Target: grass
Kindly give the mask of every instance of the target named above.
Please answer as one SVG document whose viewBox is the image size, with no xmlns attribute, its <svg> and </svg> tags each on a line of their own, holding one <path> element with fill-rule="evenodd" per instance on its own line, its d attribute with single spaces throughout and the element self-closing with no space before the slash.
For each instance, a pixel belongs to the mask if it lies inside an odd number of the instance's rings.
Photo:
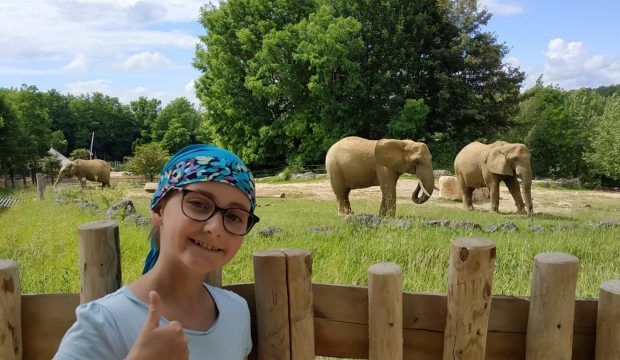
<svg viewBox="0 0 620 360">
<path fill-rule="evenodd" d="M 344 222 L 336 213 L 336 202 L 302 198 L 259 198 L 257 212 L 262 220 L 246 238 L 240 252 L 224 270 L 224 283 L 253 282 L 252 252 L 270 248 L 305 248 L 311 251 L 313 259 L 313 282 L 366 286 L 368 266 L 381 262 L 394 262 L 403 269 L 403 290 L 421 292 L 445 292 L 447 276 L 450 241 L 463 236 L 477 236 L 491 239 L 497 245 L 497 258 L 493 289 L 494 294 L 528 295 L 530 291 L 532 264 L 535 255 L 542 252 L 568 252 L 580 258 L 577 297 L 598 297 L 598 287 L 603 281 L 620 278 L 620 227 L 596 228 L 586 225 L 585 221 L 618 219 L 620 204 L 602 197 L 589 200 L 590 207 L 574 209 L 569 213 L 554 213 L 538 214 L 533 218 L 512 214 L 498 214 L 479 211 L 471 212 L 427 204 L 417 205 L 408 202 L 398 203 L 396 218 L 410 220 L 411 225 L 404 229 L 397 226 L 384 225 L 374 228 Z M 22 293 L 79 292 L 77 225 L 103 218 L 103 213 L 80 208 L 76 203 L 55 203 L 53 189 L 47 188 L 44 201 L 36 201 L 36 191 L 30 190 L 2 194 L 23 199 L 19 204 L 0 213 L 0 259 L 13 259 L 20 264 Z M 148 226 L 138 226 L 120 221 L 120 229 L 123 282 L 129 283 L 139 276 L 148 247 Z M 80 190 L 69 186 L 62 191 L 66 198 L 80 198 L 98 204 L 104 208 L 119 200 L 127 190 L 138 191 L 138 187 L 116 185 L 113 189 Z M 468 220 L 484 225 L 502 223 L 509 220 L 516 224 L 520 231 L 487 233 L 480 229 L 458 229 L 446 227 L 431 227 L 423 223 L 428 219 Z M 357 213 L 376 214 L 378 200 L 352 201 L 352 207 Z M 141 215 L 148 215 L 148 197 L 134 198 L 134 204 Z M 281 231 L 272 236 L 262 236 L 260 230 L 268 226 L 276 227 Z M 547 229 L 537 234 L 527 229 L 532 225 L 543 225 Z M 571 227 L 566 230 L 550 230 L 557 225 Z"/>
</svg>

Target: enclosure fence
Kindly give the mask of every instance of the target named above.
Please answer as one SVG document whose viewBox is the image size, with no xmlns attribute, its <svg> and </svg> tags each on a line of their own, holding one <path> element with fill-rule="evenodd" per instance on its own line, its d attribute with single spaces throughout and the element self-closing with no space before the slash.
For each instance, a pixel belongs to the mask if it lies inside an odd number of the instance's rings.
<svg viewBox="0 0 620 360">
<path fill-rule="evenodd" d="M 275 249 L 256 252 L 253 256 L 254 283 L 227 285 L 223 287 L 239 294 L 247 300 L 251 311 L 253 347 L 250 359 L 312 359 L 316 356 L 377 360 L 396 359 L 589 359 L 605 360 L 620 359 L 620 280 L 611 280 L 600 284 L 599 299 L 575 299 L 575 291 L 579 260 L 568 253 L 541 253 L 534 257 L 530 297 L 494 296 L 492 290 L 496 251 L 494 243 L 482 238 L 460 238 L 452 241 L 446 294 L 402 292 L 402 270 L 394 263 L 373 264 L 368 268 L 368 287 L 311 283 L 312 264 L 310 251 L 302 249 Z M 106 220 L 79 225 L 80 294 L 51 294 L 21 295 L 17 262 L 0 259 L 0 359 L 48 360 L 53 356 L 64 333 L 75 320 L 75 306 L 115 291 L 121 286 L 121 267 L 119 229 L 116 221 Z M 221 271 L 215 271 L 205 280 L 221 287 Z"/>
</svg>

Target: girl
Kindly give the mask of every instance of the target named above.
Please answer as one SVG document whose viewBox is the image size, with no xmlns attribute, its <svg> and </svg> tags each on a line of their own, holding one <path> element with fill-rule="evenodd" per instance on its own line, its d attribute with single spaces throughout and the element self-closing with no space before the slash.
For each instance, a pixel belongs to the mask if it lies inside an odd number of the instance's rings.
<svg viewBox="0 0 620 360">
<path fill-rule="evenodd" d="M 259 220 L 255 214 L 255 184 L 251 172 L 239 158 L 231 152 L 211 145 L 191 145 L 179 151 L 167 163 L 161 173 L 158 187 L 151 200 L 151 217 L 153 224 L 151 235 L 151 248 L 145 264 L 144 274 L 134 282 L 100 299 L 79 306 L 76 311 L 77 320 L 64 336 L 54 359 L 99 359 L 122 360 L 164 359 L 239 360 L 247 358 L 252 346 L 250 334 L 250 315 L 246 301 L 234 293 L 202 283 L 206 274 L 229 262 L 240 248 L 243 238 Z"/>
</svg>

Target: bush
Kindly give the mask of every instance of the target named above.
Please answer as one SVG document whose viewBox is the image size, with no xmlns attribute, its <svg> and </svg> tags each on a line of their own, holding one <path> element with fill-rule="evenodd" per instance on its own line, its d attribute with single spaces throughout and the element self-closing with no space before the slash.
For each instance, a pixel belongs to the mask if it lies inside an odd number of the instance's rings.
<svg viewBox="0 0 620 360">
<path fill-rule="evenodd" d="M 154 178 L 161 170 L 170 157 L 169 153 L 161 148 L 158 143 L 149 143 L 137 147 L 133 157 L 129 159 L 129 161 L 125 167 L 130 171 L 136 174 L 142 175 L 152 182 Z"/>
<path fill-rule="evenodd" d="M 88 160 L 90 159 L 89 150 L 84 148 L 75 148 L 70 154 L 70 159 L 72 160 L 81 159 Z"/>
</svg>

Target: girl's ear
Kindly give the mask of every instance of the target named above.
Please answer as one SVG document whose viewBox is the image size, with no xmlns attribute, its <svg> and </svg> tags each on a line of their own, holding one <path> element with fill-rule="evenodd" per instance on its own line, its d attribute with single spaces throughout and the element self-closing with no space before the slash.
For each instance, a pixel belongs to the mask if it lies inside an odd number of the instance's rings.
<svg viewBox="0 0 620 360">
<path fill-rule="evenodd" d="M 162 207 L 158 206 L 151 210 L 151 218 L 152 224 L 156 227 L 160 227 L 163 222 Z"/>
</svg>

